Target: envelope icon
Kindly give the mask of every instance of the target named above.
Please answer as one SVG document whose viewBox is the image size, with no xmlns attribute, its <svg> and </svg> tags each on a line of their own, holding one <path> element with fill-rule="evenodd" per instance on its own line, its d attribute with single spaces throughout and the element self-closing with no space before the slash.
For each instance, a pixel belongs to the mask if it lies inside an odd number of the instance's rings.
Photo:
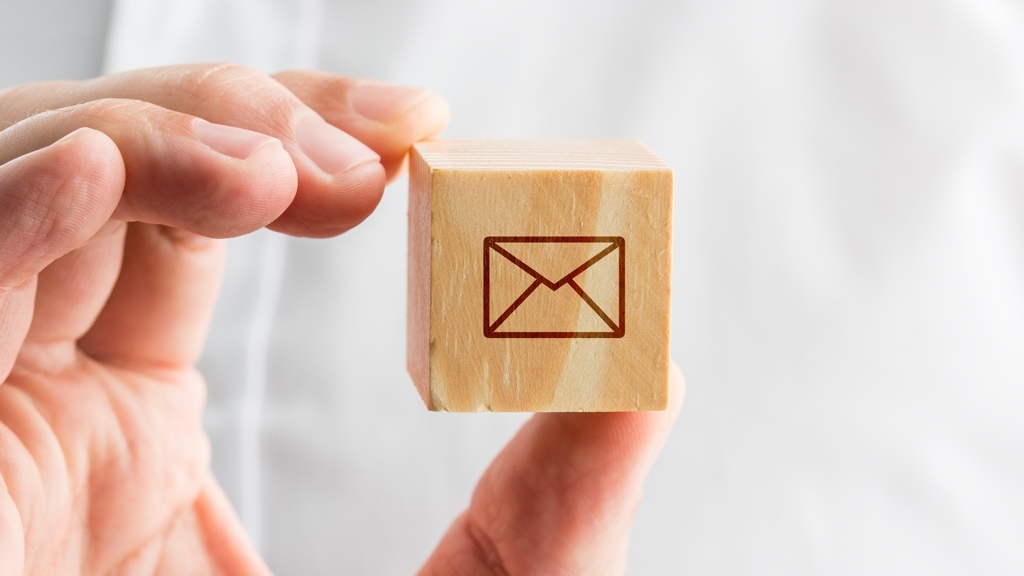
<svg viewBox="0 0 1024 576">
<path fill-rule="evenodd" d="M 483 239 L 483 303 L 484 337 L 489 338 L 622 338 L 625 334 L 625 269 L 624 238 L 615 236 L 491 236 Z"/>
</svg>

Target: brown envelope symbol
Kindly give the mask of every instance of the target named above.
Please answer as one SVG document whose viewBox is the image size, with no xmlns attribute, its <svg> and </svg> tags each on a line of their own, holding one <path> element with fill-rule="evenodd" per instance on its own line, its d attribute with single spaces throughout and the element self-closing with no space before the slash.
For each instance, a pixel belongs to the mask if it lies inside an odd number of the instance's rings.
<svg viewBox="0 0 1024 576">
<path fill-rule="evenodd" d="M 484 238 L 483 282 L 484 336 L 488 338 L 622 338 L 625 334 L 625 273 L 624 238 L 612 236 L 565 237 L 559 236 L 526 236 L 504 237 L 493 236 Z M 518 287 L 498 286 L 492 276 L 499 265 L 515 271 L 523 280 L 524 289 L 507 307 L 503 304 L 492 313 L 499 291 L 514 296 Z M 587 271 L 604 273 L 597 281 L 604 287 L 614 285 L 617 291 L 612 295 L 605 289 L 606 296 L 597 300 L 585 291 L 578 279 Z M 559 314 L 557 309 L 563 303 L 592 315 L 594 325 L 580 331 L 578 314 Z M 545 299 L 529 318 L 517 318 L 531 301 Z M 530 326 L 539 318 L 544 326 Z M 567 325 L 550 325 L 563 320 Z M 604 301 L 607 312 L 597 301 Z M 559 260 L 555 266 L 551 267 L 552 260 Z M 554 273 L 560 277 L 550 277 Z"/>
</svg>

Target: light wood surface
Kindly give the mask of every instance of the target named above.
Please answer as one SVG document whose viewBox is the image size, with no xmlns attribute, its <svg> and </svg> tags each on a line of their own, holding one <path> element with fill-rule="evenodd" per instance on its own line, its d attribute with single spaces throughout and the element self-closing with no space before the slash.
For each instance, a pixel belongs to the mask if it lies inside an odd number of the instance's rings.
<svg viewBox="0 0 1024 576">
<path fill-rule="evenodd" d="M 642 144 L 631 141 L 452 141 L 417 143 L 410 157 L 408 369 L 429 410 L 453 411 L 613 411 L 665 409 L 667 401 L 671 260 L 672 170 Z"/>
</svg>

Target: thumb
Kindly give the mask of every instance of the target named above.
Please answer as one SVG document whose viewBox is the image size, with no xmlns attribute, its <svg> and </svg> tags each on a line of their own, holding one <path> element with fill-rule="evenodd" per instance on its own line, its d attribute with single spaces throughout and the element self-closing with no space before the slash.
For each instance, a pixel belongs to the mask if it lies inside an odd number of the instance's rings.
<svg viewBox="0 0 1024 576">
<path fill-rule="evenodd" d="M 454 523 L 420 574 L 615 574 L 624 572 L 631 521 L 641 498 L 643 479 L 661 448 L 682 405 L 685 385 L 679 369 L 673 365 L 670 377 L 670 405 L 665 412 L 574 414 L 539 414 L 530 420 L 495 460 L 480 481 L 468 510 Z"/>
</svg>

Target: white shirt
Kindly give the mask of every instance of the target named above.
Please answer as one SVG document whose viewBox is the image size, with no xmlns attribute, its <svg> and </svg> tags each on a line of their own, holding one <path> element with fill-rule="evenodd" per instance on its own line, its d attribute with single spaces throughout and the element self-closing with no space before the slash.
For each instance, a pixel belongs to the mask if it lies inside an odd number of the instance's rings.
<svg viewBox="0 0 1024 576">
<path fill-rule="evenodd" d="M 196 60 L 233 60 L 268 71 L 301 66 L 434 88 L 449 99 L 454 114 L 449 137 L 628 137 L 643 140 L 677 171 L 672 350 L 688 376 L 688 399 L 680 422 L 651 475 L 632 537 L 630 574 L 1019 574 L 1024 568 L 1024 201 L 1024 16 L 1019 4 L 996 0 L 858 3 L 830 0 L 551 3 L 529 0 L 503 5 L 467 1 L 347 3 L 124 0 L 116 3 L 105 66 L 109 70 Z M 414 571 L 467 500 L 477 476 L 525 416 L 427 414 L 404 371 L 405 179 L 392 185 L 369 221 L 336 241 L 295 240 L 261 232 L 235 242 L 203 369 L 211 388 L 207 424 L 214 441 L 214 467 L 273 569 L 283 574 L 400 574 Z"/>
</svg>

